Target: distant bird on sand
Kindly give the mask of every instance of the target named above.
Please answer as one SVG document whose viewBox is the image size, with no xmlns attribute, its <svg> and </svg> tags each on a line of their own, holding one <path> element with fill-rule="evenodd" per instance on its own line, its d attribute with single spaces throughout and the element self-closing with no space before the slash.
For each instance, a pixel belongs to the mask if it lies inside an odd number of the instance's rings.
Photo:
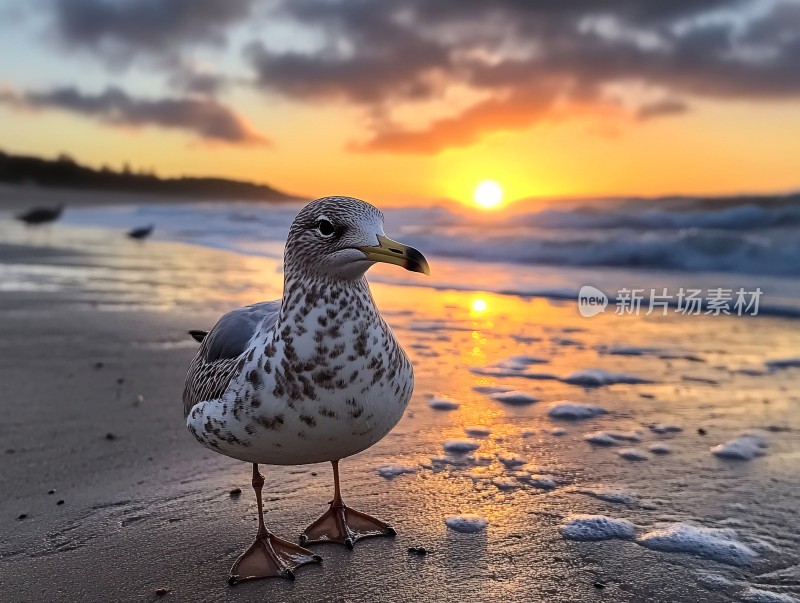
<svg viewBox="0 0 800 603">
<path fill-rule="evenodd" d="M 154 223 L 144 227 L 138 227 L 131 230 L 126 234 L 130 238 L 138 240 L 142 240 L 150 236 L 155 228 Z"/>
<path fill-rule="evenodd" d="M 34 207 L 16 216 L 16 218 L 30 226 L 44 224 L 53 222 L 59 219 L 64 209 L 64 205 L 60 204 L 54 207 Z"/>
<path fill-rule="evenodd" d="M 350 548 L 360 537 L 394 535 L 391 525 L 345 506 L 340 492 L 338 462 L 377 443 L 400 421 L 413 391 L 413 367 L 376 307 L 364 274 L 376 261 L 399 265 L 411 271 L 429 274 L 428 262 L 418 250 L 388 239 L 384 233 L 382 212 L 363 201 L 347 197 L 326 197 L 312 202 L 301 210 L 291 225 L 285 249 L 283 299 L 248 306 L 225 314 L 209 332 L 193 331 L 190 335 L 203 342 L 188 371 L 183 398 L 187 427 L 201 444 L 219 453 L 253 464 L 253 481 L 260 522 L 255 542 L 237 559 L 230 572 L 230 582 L 269 577 L 294 578 L 293 569 L 322 559 L 310 551 L 273 535 L 264 525 L 261 491 L 264 481 L 257 464 L 298 465 L 328 461 L 333 464 L 334 494 L 329 510 L 302 532 L 301 545 L 328 542 L 340 543 Z"/>
</svg>

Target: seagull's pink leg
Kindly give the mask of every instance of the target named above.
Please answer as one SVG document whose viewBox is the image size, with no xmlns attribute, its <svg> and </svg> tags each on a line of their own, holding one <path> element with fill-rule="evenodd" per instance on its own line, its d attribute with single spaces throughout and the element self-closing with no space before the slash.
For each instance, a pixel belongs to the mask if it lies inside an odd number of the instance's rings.
<svg viewBox="0 0 800 603">
<path fill-rule="evenodd" d="M 279 577 L 288 578 L 294 580 L 294 569 L 302 565 L 323 561 L 320 556 L 291 542 L 279 538 L 270 532 L 265 526 L 263 516 L 262 489 L 265 480 L 258 470 L 258 465 L 254 463 L 252 483 L 256 496 L 258 508 L 259 522 L 258 531 L 254 542 L 236 561 L 230 571 L 229 583 L 234 584 L 238 582 L 260 578 Z"/>
</svg>

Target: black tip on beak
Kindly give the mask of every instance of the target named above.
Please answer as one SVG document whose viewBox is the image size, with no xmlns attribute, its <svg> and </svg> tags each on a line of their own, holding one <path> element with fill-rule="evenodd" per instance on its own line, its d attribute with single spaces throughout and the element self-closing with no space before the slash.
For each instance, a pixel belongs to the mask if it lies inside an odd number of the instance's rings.
<svg viewBox="0 0 800 603">
<path fill-rule="evenodd" d="M 427 260 L 421 252 L 412 247 L 407 247 L 404 256 L 405 256 L 403 266 L 406 270 L 421 273 L 430 276 L 430 269 Z"/>
<path fill-rule="evenodd" d="M 430 269 L 427 261 L 421 252 L 414 248 L 390 239 L 383 235 L 377 235 L 379 245 L 373 246 L 358 247 L 356 248 L 364 253 L 367 260 L 374 262 L 382 262 L 400 266 L 410 271 L 422 273 L 426 275 L 430 275 Z"/>
</svg>

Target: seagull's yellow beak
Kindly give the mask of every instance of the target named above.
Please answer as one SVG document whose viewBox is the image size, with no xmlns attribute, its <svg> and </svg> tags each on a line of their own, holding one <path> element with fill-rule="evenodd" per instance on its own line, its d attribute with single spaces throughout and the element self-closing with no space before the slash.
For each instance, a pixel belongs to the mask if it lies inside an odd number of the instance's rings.
<svg viewBox="0 0 800 603">
<path fill-rule="evenodd" d="M 426 259 L 421 252 L 414 248 L 392 240 L 382 235 L 378 235 L 379 246 L 369 246 L 357 247 L 357 249 L 364 253 L 369 261 L 387 263 L 401 266 L 410 271 L 417 272 L 430 275 L 430 270 Z"/>
</svg>

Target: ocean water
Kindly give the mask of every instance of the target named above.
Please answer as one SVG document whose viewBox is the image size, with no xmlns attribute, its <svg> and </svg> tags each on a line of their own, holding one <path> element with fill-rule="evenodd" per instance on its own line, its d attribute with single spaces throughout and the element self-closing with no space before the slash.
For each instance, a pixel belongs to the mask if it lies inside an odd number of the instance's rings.
<svg viewBox="0 0 800 603">
<path fill-rule="evenodd" d="M 760 314 L 800 316 L 800 202 L 788 200 L 755 201 L 746 198 L 715 202 L 682 198 L 655 202 L 619 199 L 512 205 L 499 212 L 486 213 L 445 204 L 384 209 L 386 234 L 421 250 L 432 263 L 435 278 L 423 279 L 398 271 L 371 271 L 372 280 L 448 289 L 502 293 L 560 299 L 575 299 L 581 286 L 589 284 L 607 293 L 613 300 L 621 288 L 676 292 L 680 289 L 761 289 Z M 300 205 L 234 202 L 69 208 L 62 222 L 73 225 L 123 229 L 155 223 L 155 239 L 179 241 L 251 255 L 280 259 L 287 230 Z"/>
</svg>

